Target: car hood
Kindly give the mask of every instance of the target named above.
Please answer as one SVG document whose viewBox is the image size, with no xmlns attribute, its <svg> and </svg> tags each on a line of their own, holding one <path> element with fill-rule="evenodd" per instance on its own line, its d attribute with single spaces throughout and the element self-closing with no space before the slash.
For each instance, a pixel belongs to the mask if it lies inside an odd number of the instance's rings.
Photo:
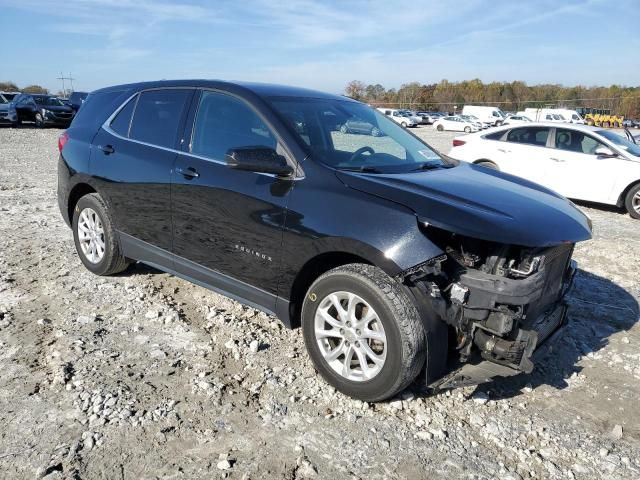
<svg viewBox="0 0 640 480">
<path fill-rule="evenodd" d="M 337 176 L 349 187 L 399 203 L 413 210 L 420 221 L 451 232 L 475 238 L 502 243 L 533 247 L 542 247 L 591 239 L 590 220 L 567 199 L 535 183 L 497 171 L 460 162 L 456 167 L 401 174 L 369 174 L 354 172 L 338 171 Z"/>
</svg>

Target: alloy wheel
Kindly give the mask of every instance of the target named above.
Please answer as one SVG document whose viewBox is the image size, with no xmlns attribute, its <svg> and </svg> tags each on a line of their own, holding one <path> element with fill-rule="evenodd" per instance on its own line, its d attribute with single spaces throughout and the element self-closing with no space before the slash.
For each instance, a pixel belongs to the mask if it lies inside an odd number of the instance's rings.
<svg viewBox="0 0 640 480">
<path fill-rule="evenodd" d="M 316 341 L 323 358 L 334 371 L 347 380 L 358 382 L 370 380 L 379 374 L 385 364 L 387 353 L 387 340 L 383 325 L 378 315 L 368 302 L 352 292 L 338 291 L 328 295 L 320 302 L 315 315 L 314 326 L 314 332 Z"/>
<path fill-rule="evenodd" d="M 105 252 L 105 246 L 104 229 L 100 218 L 94 210 L 90 208 L 85 208 L 78 217 L 77 230 L 79 242 L 82 252 L 87 260 L 93 264 L 97 264 L 104 258 Z"/>
<path fill-rule="evenodd" d="M 632 199 L 632 206 L 635 211 L 639 214 L 640 214 L 640 191 L 636 192 Z"/>
</svg>

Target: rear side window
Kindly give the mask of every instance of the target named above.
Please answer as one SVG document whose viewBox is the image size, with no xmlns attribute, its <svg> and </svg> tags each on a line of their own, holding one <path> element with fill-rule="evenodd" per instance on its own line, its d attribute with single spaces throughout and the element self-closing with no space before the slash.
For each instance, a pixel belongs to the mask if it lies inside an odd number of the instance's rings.
<svg viewBox="0 0 640 480">
<path fill-rule="evenodd" d="M 499 132 L 495 132 L 485 135 L 484 136 L 485 139 L 494 140 L 501 140 L 504 135 L 505 132 L 503 131 L 497 131 Z"/>
<path fill-rule="evenodd" d="M 201 98 L 194 126 L 191 147 L 191 153 L 222 161 L 228 149 L 244 147 L 257 146 L 276 148 L 277 144 L 275 137 L 258 115 L 247 105 L 240 100 L 232 96 L 215 92 L 204 91 Z"/>
<path fill-rule="evenodd" d="M 507 136 L 507 141 L 509 142 L 526 144 L 538 146 L 546 146 L 548 135 L 549 137 L 549 128 L 543 127 L 525 127 L 511 130 Z"/>
<path fill-rule="evenodd" d="M 116 116 L 110 125 L 111 129 L 120 135 L 124 137 L 128 137 L 131 120 L 132 115 L 135 107 L 137 96 L 129 101 L 121 110 Z"/>
<path fill-rule="evenodd" d="M 140 94 L 134 113 L 129 132 L 129 138 L 155 145 L 168 148 L 174 148 L 178 135 L 178 126 L 191 92 L 187 89 L 168 89 L 147 91 Z"/>
<path fill-rule="evenodd" d="M 72 126 L 89 126 L 94 127 L 96 131 L 107 119 L 120 104 L 126 99 L 125 95 L 127 94 L 125 90 L 111 91 L 92 93 L 86 98 L 72 122 Z"/>
</svg>

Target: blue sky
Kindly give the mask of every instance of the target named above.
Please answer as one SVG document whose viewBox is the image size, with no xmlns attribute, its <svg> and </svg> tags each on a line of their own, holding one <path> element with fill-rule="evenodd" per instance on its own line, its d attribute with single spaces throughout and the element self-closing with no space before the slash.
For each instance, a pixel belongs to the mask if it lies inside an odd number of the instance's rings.
<svg viewBox="0 0 640 480">
<path fill-rule="evenodd" d="M 118 83 L 167 78 L 220 78 L 283 83 L 340 92 L 351 79 L 397 87 L 412 80 L 428 84 L 442 79 L 523 80 L 530 84 L 545 82 L 590 85 L 607 84 L 640 85 L 640 0 L 443 0 L 381 1 L 250 0 L 220 1 L 117 0 L 0 0 L 0 44 L 3 52 L 0 67 L 0 80 L 12 80 L 22 86 L 36 82 L 55 91 L 60 89 L 59 72 L 73 73 L 76 90 L 89 90 Z"/>
</svg>

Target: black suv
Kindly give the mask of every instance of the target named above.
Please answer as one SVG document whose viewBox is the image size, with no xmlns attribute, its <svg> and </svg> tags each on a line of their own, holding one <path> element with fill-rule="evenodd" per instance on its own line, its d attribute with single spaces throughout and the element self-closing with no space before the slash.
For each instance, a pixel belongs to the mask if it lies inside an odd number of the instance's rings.
<svg viewBox="0 0 640 480">
<path fill-rule="evenodd" d="M 563 299 L 576 268 L 571 258 L 575 242 L 591 238 L 590 220 L 564 198 L 534 183 L 496 171 L 448 159 L 371 107 L 350 99 L 303 89 L 269 85 L 212 81 L 164 81 L 111 87 L 91 93 L 69 129 L 60 138 L 58 201 L 64 219 L 72 228 L 77 251 L 86 268 L 99 275 L 115 274 L 136 260 L 187 279 L 279 317 L 290 328 L 301 324 L 308 352 L 318 371 L 341 392 L 374 402 L 392 396 L 419 376 L 431 388 L 448 388 L 533 370 L 532 351 L 562 326 L 566 310 Z M 334 129 L 337 118 L 355 119 L 374 125 L 382 136 L 345 133 Z"/>
<path fill-rule="evenodd" d="M 71 93 L 68 99 L 68 104 L 76 113 L 82 105 L 88 95 L 89 94 L 85 92 L 75 91 Z"/>
<path fill-rule="evenodd" d="M 54 96 L 42 94 L 27 94 L 21 93 L 14 98 L 12 102 L 17 113 L 17 123 L 19 124 L 25 121 L 34 122 L 37 127 L 41 128 L 48 125 L 66 128 L 70 125 L 75 113 L 73 109 L 58 98 Z"/>
</svg>

